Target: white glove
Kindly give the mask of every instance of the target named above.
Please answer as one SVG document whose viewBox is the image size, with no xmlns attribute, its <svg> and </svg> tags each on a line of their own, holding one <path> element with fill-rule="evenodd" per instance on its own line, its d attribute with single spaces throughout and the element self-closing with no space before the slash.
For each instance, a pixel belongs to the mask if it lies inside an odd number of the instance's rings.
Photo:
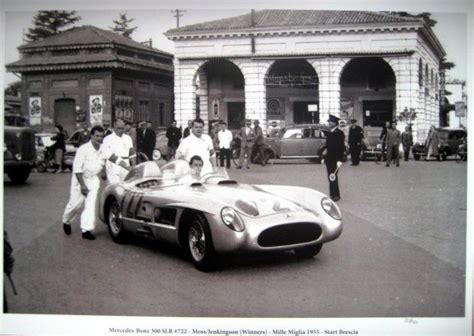
<svg viewBox="0 0 474 336">
<path fill-rule="evenodd" d="M 337 168 L 340 168 L 342 166 L 342 162 L 341 161 L 337 161 Z"/>
</svg>

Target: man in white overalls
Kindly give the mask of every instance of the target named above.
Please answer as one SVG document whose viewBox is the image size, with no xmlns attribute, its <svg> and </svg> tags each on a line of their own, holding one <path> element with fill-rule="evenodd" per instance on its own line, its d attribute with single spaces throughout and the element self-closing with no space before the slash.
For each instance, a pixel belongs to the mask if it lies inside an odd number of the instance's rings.
<svg viewBox="0 0 474 336">
<path fill-rule="evenodd" d="M 91 131 L 91 140 L 78 148 L 73 164 L 73 174 L 71 180 L 71 185 L 70 198 L 62 216 L 64 234 L 71 235 L 71 224 L 77 216 L 84 204 L 84 209 L 81 215 L 80 225 L 82 233 L 82 238 L 90 240 L 96 239 L 93 233 L 95 227 L 96 211 L 96 202 L 100 185 L 100 176 L 107 160 L 115 162 L 123 167 L 119 169 L 127 168 L 126 164 L 122 162 L 117 163 L 118 159 L 114 155 L 108 156 L 101 151 L 101 147 L 104 137 L 104 129 L 100 126 L 94 126 Z"/>
<path fill-rule="evenodd" d="M 127 169 L 123 169 L 122 165 L 124 164 L 128 167 L 135 162 L 135 153 L 132 140 L 130 136 L 124 133 L 125 129 L 125 124 L 123 120 L 117 118 L 113 133 L 106 137 L 103 142 L 102 150 L 109 159 L 112 155 L 116 156 L 118 161 L 109 160 L 106 164 L 106 169 L 107 179 L 110 184 L 115 183 L 122 182 L 125 178 L 128 172 Z"/>
</svg>

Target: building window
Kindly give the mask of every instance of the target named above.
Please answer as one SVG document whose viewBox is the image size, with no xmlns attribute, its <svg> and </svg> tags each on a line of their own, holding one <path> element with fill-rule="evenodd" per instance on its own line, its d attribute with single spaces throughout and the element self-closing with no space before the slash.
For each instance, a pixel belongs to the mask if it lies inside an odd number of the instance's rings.
<svg viewBox="0 0 474 336">
<path fill-rule="evenodd" d="M 163 103 L 159 103 L 159 125 L 162 126 L 164 125 L 165 104 Z"/>
<path fill-rule="evenodd" d="M 419 80 L 419 85 L 422 86 L 423 86 L 423 65 L 422 60 L 420 57 L 419 64 L 418 74 Z"/>
<path fill-rule="evenodd" d="M 148 121 L 149 119 L 149 101 L 147 100 L 140 100 L 139 102 L 138 121 Z"/>
</svg>

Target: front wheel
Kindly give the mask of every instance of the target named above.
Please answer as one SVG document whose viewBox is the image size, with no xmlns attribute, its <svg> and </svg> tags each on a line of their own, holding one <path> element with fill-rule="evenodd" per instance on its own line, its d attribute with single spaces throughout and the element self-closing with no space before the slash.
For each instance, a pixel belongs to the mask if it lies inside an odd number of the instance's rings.
<svg viewBox="0 0 474 336">
<path fill-rule="evenodd" d="M 240 152 L 240 148 L 235 148 L 237 147 L 233 148 L 231 153 L 232 155 L 232 161 L 235 167 L 237 167 L 239 166 Z"/>
<path fill-rule="evenodd" d="M 322 248 L 322 244 L 317 244 L 311 246 L 299 248 L 294 250 L 295 253 L 297 257 L 302 258 L 311 258 L 316 255 L 320 252 Z"/>
<path fill-rule="evenodd" d="M 46 161 L 40 161 L 37 165 L 37 171 L 40 173 L 45 173 L 47 171 L 48 165 Z"/>
<path fill-rule="evenodd" d="M 115 200 L 113 200 L 110 206 L 108 213 L 108 227 L 110 235 L 112 239 L 115 243 L 122 244 L 126 242 L 127 238 L 127 234 L 123 224 L 122 215 L 119 203 Z"/>
<path fill-rule="evenodd" d="M 215 267 L 215 252 L 209 227 L 205 219 L 201 215 L 195 215 L 192 219 L 190 224 L 189 224 L 187 233 L 189 254 L 195 267 L 199 270 L 205 272 L 212 271 Z"/>
<path fill-rule="evenodd" d="M 12 182 L 12 183 L 17 184 L 21 184 L 25 183 L 28 178 L 30 174 L 31 168 L 30 166 L 20 166 L 18 167 L 14 167 L 14 169 L 8 170 L 7 173 L 8 176 Z"/>
</svg>

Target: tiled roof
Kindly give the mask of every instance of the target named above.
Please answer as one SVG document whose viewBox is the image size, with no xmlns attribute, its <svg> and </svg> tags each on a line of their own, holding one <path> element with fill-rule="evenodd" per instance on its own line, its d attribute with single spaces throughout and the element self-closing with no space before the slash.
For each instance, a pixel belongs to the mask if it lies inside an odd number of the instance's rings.
<svg viewBox="0 0 474 336">
<path fill-rule="evenodd" d="M 35 71 L 48 71 L 56 69 L 75 68 L 73 69 L 84 68 L 115 68 L 126 67 L 127 64 L 152 69 L 161 70 L 170 73 L 174 72 L 172 64 L 167 65 L 162 63 L 152 62 L 127 56 L 107 54 L 103 54 L 96 54 L 78 55 L 54 57 L 38 57 L 24 58 L 18 61 L 6 65 L 7 71 L 16 71 L 20 72 Z"/>
<path fill-rule="evenodd" d="M 172 54 L 167 53 L 158 49 L 150 47 L 116 33 L 93 26 L 87 25 L 85 26 L 75 27 L 60 34 L 52 36 L 47 38 L 22 45 L 18 48 L 21 52 L 27 49 L 62 47 L 72 47 L 92 45 L 115 44 L 145 51 L 167 55 L 172 57 Z"/>
<path fill-rule="evenodd" d="M 255 24 L 252 28 L 252 17 L 251 13 L 239 16 L 185 26 L 167 31 L 166 35 L 176 35 L 189 33 L 230 31 L 241 29 L 251 29 L 295 27 L 328 26 L 372 24 L 423 23 L 423 19 L 408 17 L 401 17 L 378 12 L 356 11 L 316 10 L 262 10 L 255 12 L 254 17 Z"/>
</svg>

